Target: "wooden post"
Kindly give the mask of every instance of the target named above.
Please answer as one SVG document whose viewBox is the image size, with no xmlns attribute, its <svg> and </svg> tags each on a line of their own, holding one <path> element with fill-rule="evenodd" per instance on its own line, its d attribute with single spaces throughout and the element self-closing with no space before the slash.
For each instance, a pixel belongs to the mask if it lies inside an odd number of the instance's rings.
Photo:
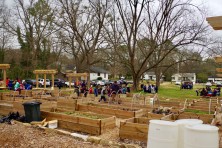
<svg viewBox="0 0 222 148">
<path fill-rule="evenodd" d="M 52 81 L 51 88 L 54 89 L 54 74 L 52 74 L 51 77 L 52 77 Z"/>
<path fill-rule="evenodd" d="M 76 84 L 79 85 L 78 78 L 77 76 L 76 80 Z"/>
<path fill-rule="evenodd" d="M 36 74 L 36 88 L 40 87 L 39 86 L 38 75 L 38 74 Z"/>
<path fill-rule="evenodd" d="M 44 74 L 44 89 L 46 89 L 46 74 Z"/>
<path fill-rule="evenodd" d="M 70 90 L 71 88 L 71 77 L 68 77 L 69 85 Z"/>
<path fill-rule="evenodd" d="M 4 82 L 3 87 L 6 87 L 6 69 L 3 69 L 3 80 Z"/>
</svg>

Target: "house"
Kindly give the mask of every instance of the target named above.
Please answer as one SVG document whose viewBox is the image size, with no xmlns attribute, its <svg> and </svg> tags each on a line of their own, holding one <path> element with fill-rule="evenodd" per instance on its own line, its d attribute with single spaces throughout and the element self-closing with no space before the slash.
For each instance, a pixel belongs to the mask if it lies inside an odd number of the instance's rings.
<svg viewBox="0 0 222 148">
<path fill-rule="evenodd" d="M 90 80 L 95 80 L 99 77 L 101 77 L 103 81 L 104 80 L 109 80 L 109 72 L 99 67 L 91 67 L 90 70 Z"/>
<path fill-rule="evenodd" d="M 216 77 L 210 76 L 212 77 L 208 77 L 208 81 L 212 83 L 221 82 L 222 82 L 222 78 L 220 77 L 218 77 L 214 76 Z"/>
<path fill-rule="evenodd" d="M 104 80 L 109 80 L 109 72 L 103 69 L 104 68 L 96 67 L 91 67 L 90 70 L 90 80 L 95 80 L 99 77 L 103 78 L 101 79 Z M 66 72 L 75 72 L 75 68 L 76 70 L 75 66 L 71 65 L 68 65 L 66 68 Z"/>
<path fill-rule="evenodd" d="M 144 72 L 143 79 L 143 80 L 147 80 L 156 81 L 156 76 L 155 72 L 146 72 L 145 74 Z M 162 79 L 163 81 L 164 77 L 162 74 L 161 81 Z"/>
<path fill-rule="evenodd" d="M 196 81 L 196 74 L 194 73 L 176 73 L 177 74 L 173 74 L 171 77 L 171 81 L 174 82 L 190 81 L 192 81 L 194 85 Z"/>
</svg>

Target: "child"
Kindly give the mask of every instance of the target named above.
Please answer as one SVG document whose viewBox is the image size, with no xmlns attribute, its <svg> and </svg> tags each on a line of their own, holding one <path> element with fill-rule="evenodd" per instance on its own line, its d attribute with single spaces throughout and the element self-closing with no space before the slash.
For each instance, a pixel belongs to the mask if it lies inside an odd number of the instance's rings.
<svg viewBox="0 0 222 148">
<path fill-rule="evenodd" d="M 105 103 L 106 101 L 106 96 L 105 98 L 106 90 L 106 86 L 104 86 L 101 91 L 101 97 L 99 101 L 99 102 L 103 100 L 104 100 Z"/>
<path fill-rule="evenodd" d="M 96 98 L 98 95 L 98 85 L 96 85 L 94 89 L 94 94 Z"/>
</svg>

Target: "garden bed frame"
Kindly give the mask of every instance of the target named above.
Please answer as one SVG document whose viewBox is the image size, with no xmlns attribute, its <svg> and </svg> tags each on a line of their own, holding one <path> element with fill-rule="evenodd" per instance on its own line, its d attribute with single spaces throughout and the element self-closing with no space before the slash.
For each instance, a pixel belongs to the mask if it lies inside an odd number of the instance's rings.
<svg viewBox="0 0 222 148">
<path fill-rule="evenodd" d="M 53 112 L 41 111 L 41 114 L 42 118 L 46 118 L 48 120 L 58 120 L 58 127 L 70 130 L 82 132 L 88 133 L 94 135 L 99 135 L 103 134 L 106 130 L 110 128 L 114 128 L 116 126 L 115 122 L 115 118 L 114 116 L 110 117 L 110 116 L 106 118 L 102 119 L 92 119 L 83 117 L 67 115 L 65 114 Z"/>
<path fill-rule="evenodd" d="M 145 111 L 143 109 L 139 109 L 136 111 L 129 111 L 118 109 L 109 108 L 104 106 L 98 106 L 100 105 L 96 106 L 83 104 L 77 104 L 77 111 L 90 112 L 88 111 L 100 114 L 104 114 L 118 117 L 119 118 L 123 118 L 125 119 L 135 117 L 141 117 L 144 113 L 145 115 Z M 117 106 L 120 108 L 124 108 L 124 106 Z M 96 103 L 95 105 L 97 105 Z"/>
<path fill-rule="evenodd" d="M 120 122 L 120 126 L 119 135 L 120 139 L 125 139 L 136 140 L 140 141 L 147 142 L 148 136 L 148 130 L 149 120 L 152 120 L 148 118 L 143 118 L 139 117 L 141 118 L 132 118 L 125 120 L 127 121 L 122 121 Z"/>
</svg>

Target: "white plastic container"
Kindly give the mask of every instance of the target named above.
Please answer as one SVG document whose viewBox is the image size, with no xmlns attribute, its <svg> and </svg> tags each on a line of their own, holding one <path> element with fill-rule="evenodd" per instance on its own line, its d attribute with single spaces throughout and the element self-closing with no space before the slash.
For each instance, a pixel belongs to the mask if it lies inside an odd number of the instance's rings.
<svg viewBox="0 0 222 148">
<path fill-rule="evenodd" d="M 178 148 L 184 148 L 184 134 L 185 126 L 190 125 L 195 125 L 202 124 L 203 122 L 202 120 L 196 119 L 179 119 L 181 120 L 177 120 L 174 122 L 178 123 L 179 128 L 178 143 Z"/>
<path fill-rule="evenodd" d="M 154 98 L 150 98 L 150 106 L 153 107 L 154 105 Z"/>
<path fill-rule="evenodd" d="M 148 137 L 147 148 L 177 148 L 178 138 L 178 124 L 174 122 L 167 121 L 161 120 L 150 120 L 148 135 Z"/>
<path fill-rule="evenodd" d="M 197 124 L 199 125 L 185 126 L 184 137 L 184 148 L 219 148 L 219 140 L 218 127 L 204 124 Z"/>
<path fill-rule="evenodd" d="M 48 124 L 48 128 L 50 128 L 54 129 L 58 127 L 58 120 L 51 120 L 53 121 L 49 121 Z"/>
</svg>

